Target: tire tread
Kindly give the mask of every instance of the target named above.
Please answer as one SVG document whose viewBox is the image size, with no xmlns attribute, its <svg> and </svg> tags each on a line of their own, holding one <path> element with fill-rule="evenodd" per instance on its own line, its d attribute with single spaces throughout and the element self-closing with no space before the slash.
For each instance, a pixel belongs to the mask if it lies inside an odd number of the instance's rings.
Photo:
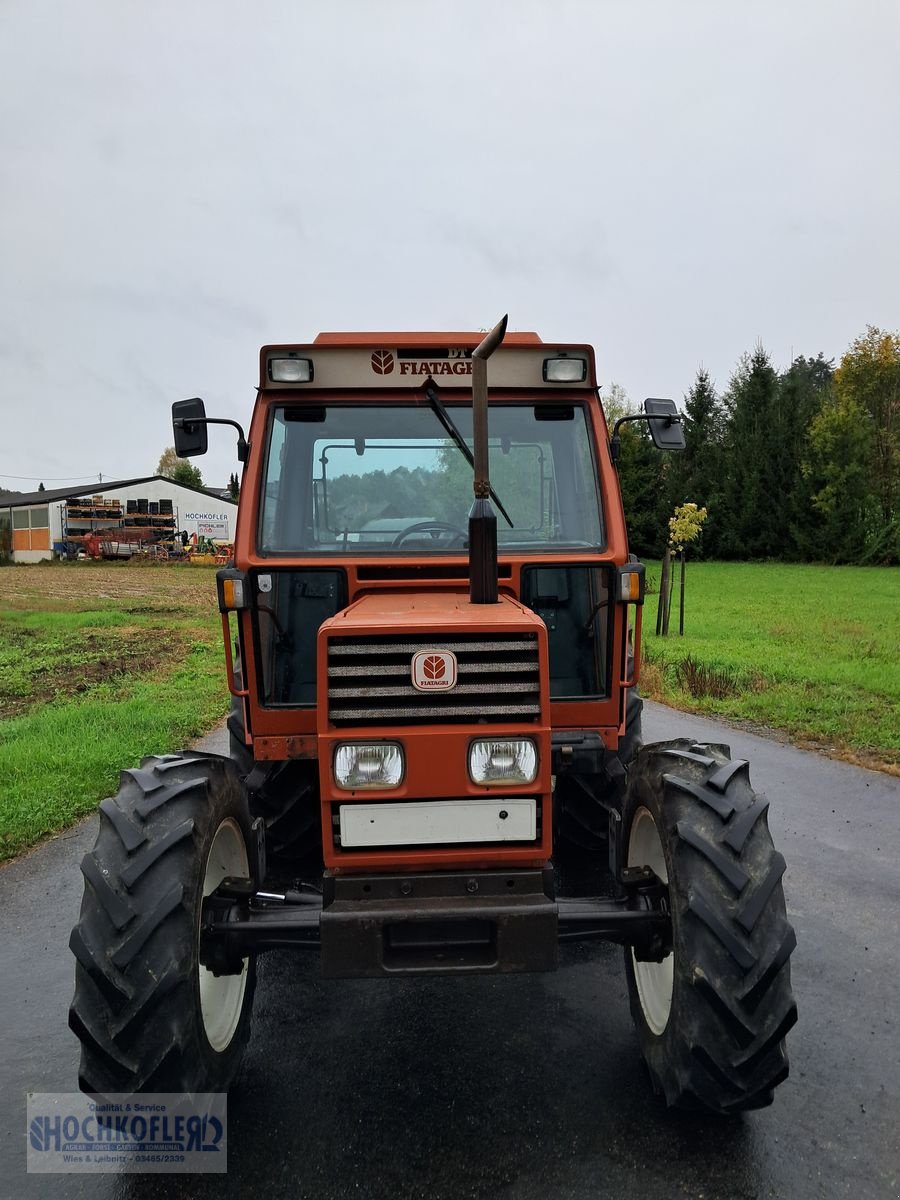
<svg viewBox="0 0 900 1200">
<path fill-rule="evenodd" d="M 770 802 L 752 791 L 748 762 L 730 758 L 727 747 L 681 741 L 643 747 L 631 769 L 626 817 L 640 806 L 650 808 L 667 851 L 670 895 L 676 937 L 676 983 L 670 1024 L 656 1037 L 644 1023 L 629 950 L 625 952 L 632 1008 L 651 1078 L 669 1105 L 691 1110 L 701 1108 L 728 1115 L 766 1106 L 789 1072 L 784 1039 L 797 1020 L 797 1008 L 791 991 L 789 960 L 797 941 L 786 915 L 782 882 L 786 868 L 784 857 L 774 849 L 765 816 Z"/>
<path fill-rule="evenodd" d="M 68 942 L 76 960 L 76 984 L 68 1023 L 82 1044 L 79 1084 L 87 1092 L 101 1094 L 152 1091 L 219 1091 L 227 1088 L 248 1039 L 254 977 L 252 965 L 239 1032 L 226 1053 L 218 1056 L 201 1045 L 196 1004 L 196 897 L 202 868 L 197 853 L 223 816 L 237 816 L 250 846 L 246 795 L 235 767 L 226 759 L 189 752 L 143 760 L 140 767 L 121 771 L 118 795 L 101 801 L 98 840 L 81 865 L 85 883 L 81 914 Z"/>
</svg>

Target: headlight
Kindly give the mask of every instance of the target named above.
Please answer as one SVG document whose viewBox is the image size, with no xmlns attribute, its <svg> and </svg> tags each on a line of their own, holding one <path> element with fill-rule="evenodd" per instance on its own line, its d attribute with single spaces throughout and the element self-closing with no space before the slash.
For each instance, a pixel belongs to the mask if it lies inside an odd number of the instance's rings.
<svg viewBox="0 0 900 1200">
<path fill-rule="evenodd" d="M 386 789 L 397 787 L 403 779 L 404 761 L 401 745 L 394 743 L 342 743 L 337 746 L 334 757 L 334 775 L 337 786 L 345 790 Z"/>
<path fill-rule="evenodd" d="M 530 739 L 504 739 L 500 740 L 477 740 L 471 744 L 469 752 L 469 774 L 474 783 L 484 785 L 526 785 L 533 782 L 537 773 L 537 754 L 534 742 Z"/>
</svg>

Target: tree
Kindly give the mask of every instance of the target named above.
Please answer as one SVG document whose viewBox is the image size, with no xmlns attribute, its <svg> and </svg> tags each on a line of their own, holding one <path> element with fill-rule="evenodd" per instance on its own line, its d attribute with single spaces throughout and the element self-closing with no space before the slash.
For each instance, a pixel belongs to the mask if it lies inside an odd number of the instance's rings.
<svg viewBox="0 0 900 1200">
<path fill-rule="evenodd" d="M 713 511 L 713 516 L 704 533 L 704 543 L 708 552 L 715 552 L 717 537 L 716 511 L 719 507 L 723 487 L 722 476 L 723 441 L 725 428 L 725 413 L 707 371 L 701 367 L 689 392 L 685 395 L 684 416 L 685 450 L 672 456 L 669 474 L 669 508 L 689 503 L 698 503 Z"/>
<path fill-rule="evenodd" d="M 174 447 L 167 447 L 161 456 L 157 468 L 157 474 L 171 479 L 175 482 L 187 486 L 199 488 L 203 486 L 202 476 L 200 470 L 186 459 L 178 457 Z"/>
<path fill-rule="evenodd" d="M 829 556 L 827 537 L 824 531 L 821 512 L 814 503 L 810 475 L 803 466 L 810 456 L 809 444 L 810 430 L 813 422 L 830 400 L 833 383 L 833 360 L 826 360 L 820 352 L 815 359 L 798 356 L 780 377 L 779 390 L 782 445 L 780 449 L 784 484 L 783 498 L 780 502 L 783 518 L 785 539 L 783 553 L 785 557 L 804 559 L 823 559 Z"/>
<path fill-rule="evenodd" d="M 783 545 L 783 522 L 779 507 L 781 471 L 775 450 L 782 433 L 779 426 L 778 377 L 764 348 L 758 344 L 753 353 L 742 358 L 731 380 L 724 399 L 728 423 L 725 438 L 723 508 L 718 550 L 726 557 L 757 558 L 780 556 Z"/>
<path fill-rule="evenodd" d="M 873 326 L 867 326 L 866 333 L 854 341 L 843 357 L 835 375 L 835 386 L 839 399 L 846 405 L 852 404 L 863 413 L 871 429 L 871 454 L 870 465 L 873 491 L 879 505 L 884 528 L 888 529 L 900 520 L 900 396 L 900 334 L 884 332 Z"/>
<path fill-rule="evenodd" d="M 869 472 L 872 453 L 871 428 L 862 409 L 855 401 L 844 396 L 833 396 L 811 423 L 803 471 L 809 483 L 813 506 L 819 518 L 820 556 L 834 563 L 857 562 L 864 558 L 873 533 L 873 518 L 877 513 L 877 503 L 873 497 Z"/>
<path fill-rule="evenodd" d="M 38 492 L 43 492 L 46 490 L 43 482 L 42 480 L 39 484 Z"/>
<path fill-rule="evenodd" d="M 602 405 L 607 424 L 611 432 L 615 423 L 619 418 L 630 415 L 636 411 L 623 387 L 615 382 L 611 382 L 606 388 L 602 397 Z"/>
<path fill-rule="evenodd" d="M 621 442 L 617 467 L 623 505 L 627 522 L 630 549 L 639 555 L 650 557 L 661 557 L 665 544 L 665 524 L 669 509 L 667 498 L 666 477 L 670 456 L 656 451 L 644 421 L 624 424 L 619 430 Z M 618 418 L 638 412 L 620 385 L 611 383 L 602 401 L 610 434 Z"/>
<path fill-rule="evenodd" d="M 679 635 L 684 635 L 686 547 L 699 539 L 707 514 L 707 509 L 691 502 L 675 506 L 673 515 L 668 520 L 668 539 L 662 568 L 657 619 L 657 633 L 668 637 L 672 593 L 674 589 L 674 562 L 676 558 L 680 559 Z"/>
<path fill-rule="evenodd" d="M 157 468 L 156 474 L 171 478 L 171 473 L 177 463 L 180 461 L 176 453 L 174 446 L 165 448 L 160 458 Z"/>
<path fill-rule="evenodd" d="M 185 460 L 179 460 L 169 477 L 175 482 L 187 486 L 197 488 L 203 487 L 203 482 L 201 472 L 196 466 Z"/>
<path fill-rule="evenodd" d="M 669 533 L 669 544 L 676 553 L 683 553 L 687 546 L 697 540 L 701 533 L 702 527 L 708 515 L 706 507 L 700 507 L 695 503 L 689 502 L 682 505 L 676 506 L 673 514 L 668 521 Z"/>
<path fill-rule="evenodd" d="M 240 494 L 240 482 L 236 472 L 232 472 L 229 477 L 228 489 L 231 500 L 238 501 Z"/>
</svg>

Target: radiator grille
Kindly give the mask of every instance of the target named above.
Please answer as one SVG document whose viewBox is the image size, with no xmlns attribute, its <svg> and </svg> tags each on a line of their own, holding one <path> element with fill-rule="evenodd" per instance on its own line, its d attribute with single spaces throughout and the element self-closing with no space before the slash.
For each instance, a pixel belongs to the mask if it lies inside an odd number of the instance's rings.
<svg viewBox="0 0 900 1200">
<path fill-rule="evenodd" d="M 540 715 L 540 681 L 537 634 L 502 634 L 490 636 L 447 636 L 425 640 L 401 636 L 379 636 L 333 639 L 328 644 L 328 690 L 329 720 L 335 724 L 374 724 L 461 723 L 481 719 L 487 722 L 537 721 Z M 429 649 L 450 651 L 458 658 L 458 685 L 444 692 L 420 692 L 411 683 L 411 661 L 416 652 Z"/>
</svg>

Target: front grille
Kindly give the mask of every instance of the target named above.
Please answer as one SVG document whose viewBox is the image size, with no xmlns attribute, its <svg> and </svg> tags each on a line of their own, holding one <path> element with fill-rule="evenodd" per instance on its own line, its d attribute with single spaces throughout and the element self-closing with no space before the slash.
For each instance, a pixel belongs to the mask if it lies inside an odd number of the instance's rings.
<svg viewBox="0 0 900 1200">
<path fill-rule="evenodd" d="M 538 721 L 540 714 L 540 678 L 537 635 L 531 633 L 442 637 L 417 640 L 408 636 L 377 636 L 331 639 L 328 649 L 328 697 L 330 721 L 335 724 L 379 724 L 462 723 L 480 719 L 487 722 Z M 454 689 L 438 692 L 420 692 L 411 682 L 411 658 L 421 650 L 449 650 L 457 657 L 458 681 Z"/>
</svg>

